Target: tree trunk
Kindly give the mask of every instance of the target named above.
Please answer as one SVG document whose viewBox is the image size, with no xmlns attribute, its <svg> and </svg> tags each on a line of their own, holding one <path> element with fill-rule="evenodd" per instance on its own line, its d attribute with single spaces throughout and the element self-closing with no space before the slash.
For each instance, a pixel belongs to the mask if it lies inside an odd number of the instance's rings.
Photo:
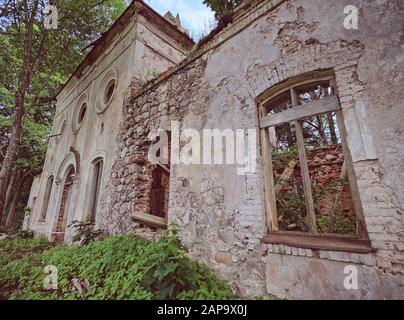
<svg viewBox="0 0 404 320">
<path fill-rule="evenodd" d="M 21 190 L 25 180 L 26 176 L 23 177 L 21 173 L 17 176 L 14 190 L 14 194 L 13 198 L 5 224 L 6 229 L 10 229 L 14 220 L 21 198 Z"/>
<path fill-rule="evenodd" d="M 328 113 L 327 116 L 327 120 L 329 125 L 331 140 L 334 145 L 338 144 L 338 141 L 336 133 L 335 125 L 333 117 L 334 116 L 330 113 Z"/>
<path fill-rule="evenodd" d="M 15 96 L 15 107 L 13 113 L 13 120 L 10 139 L 0 172 L 0 221 L 2 221 L 4 210 L 6 193 L 11 174 L 11 170 L 14 164 L 22 134 L 22 129 L 24 113 L 24 104 L 25 96 L 35 73 L 36 72 L 42 56 L 43 42 L 41 42 L 41 46 L 38 53 L 36 61 L 33 58 L 33 50 L 34 28 L 35 16 L 37 12 L 39 0 L 35 0 L 29 14 L 27 11 L 25 18 L 25 24 L 27 32 L 24 46 L 23 61 L 18 89 Z M 47 32 L 43 35 L 46 37 L 48 33 Z"/>
<path fill-rule="evenodd" d="M 322 116 L 316 116 L 316 118 L 318 125 L 318 130 L 321 138 L 322 144 L 322 145 L 326 145 L 328 144 L 327 141 L 325 134 L 323 123 L 321 117 Z"/>
<path fill-rule="evenodd" d="M 17 209 L 20 199 L 20 191 L 17 191 L 14 195 L 9 211 L 6 221 L 5 226 L 6 230 L 7 230 L 11 229 L 12 225 Z"/>
<path fill-rule="evenodd" d="M 11 177 L 9 182 L 5 199 L 4 210 L 6 210 L 9 206 L 11 199 L 12 201 L 12 196 L 15 183 L 15 180 L 17 173 L 14 171 Z"/>
<path fill-rule="evenodd" d="M 7 151 L 2 164 L 0 174 L 0 221 L 2 220 L 5 204 L 7 189 L 11 174 L 11 170 L 14 164 L 18 148 L 22 133 L 22 123 L 24 112 L 24 99 L 25 95 L 19 90 L 16 95 L 16 105 L 14 113 L 13 122 L 11 133 L 10 141 L 8 146 Z"/>
</svg>

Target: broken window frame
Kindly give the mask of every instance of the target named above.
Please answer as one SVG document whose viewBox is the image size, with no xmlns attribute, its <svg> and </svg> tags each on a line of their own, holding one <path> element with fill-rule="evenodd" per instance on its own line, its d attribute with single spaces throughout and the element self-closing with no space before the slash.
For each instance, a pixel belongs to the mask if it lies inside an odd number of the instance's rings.
<svg viewBox="0 0 404 320">
<path fill-rule="evenodd" d="M 337 250 L 360 252 L 367 252 L 370 245 L 367 232 L 353 165 L 352 157 L 347 144 L 347 134 L 342 111 L 338 97 L 338 89 L 336 85 L 334 74 L 330 72 L 313 72 L 287 81 L 268 90 L 257 100 L 259 111 L 259 125 L 261 137 L 265 191 L 266 220 L 269 233 L 267 237 L 268 242 L 275 243 L 286 243 L 290 245 L 299 245 L 300 247 Z M 299 121 L 304 118 L 328 112 L 335 112 L 340 136 L 355 213 L 357 224 L 357 230 L 356 237 L 332 234 L 318 234 L 307 160 L 302 127 Z M 278 230 L 278 219 L 272 159 L 272 151 L 273 147 L 270 140 L 270 129 L 278 125 L 291 122 L 295 124 L 299 156 L 301 166 L 306 208 L 309 219 L 309 232 L 283 231 Z M 305 85 L 314 85 L 328 80 L 332 90 L 332 96 L 310 102 L 299 106 L 297 97 L 296 89 Z M 292 108 L 275 114 L 267 115 L 266 104 L 289 90 L 292 103 Z M 344 241 L 339 244 L 340 239 L 363 240 L 363 246 L 349 248 Z M 320 239 L 323 244 L 317 245 L 313 239 Z M 298 236 L 294 241 L 287 241 L 293 235 Z M 279 237 L 273 237 L 276 233 Z"/>
<path fill-rule="evenodd" d="M 139 223 L 155 228 L 164 229 L 168 229 L 168 213 L 169 207 L 167 207 L 166 217 L 162 217 L 151 213 L 152 209 L 151 203 L 150 205 L 150 213 L 140 212 L 135 212 L 133 215 L 133 219 Z M 153 170 L 161 170 L 167 174 L 169 181 L 171 176 L 171 128 L 166 128 L 165 130 L 168 134 L 168 164 L 159 163 L 155 164 L 152 170 L 151 174 L 153 177 Z M 150 194 L 150 202 L 154 201 L 153 196 L 154 191 L 151 187 Z M 168 199 L 166 199 L 169 203 L 170 185 L 169 183 L 167 193 Z M 164 212 L 164 208 L 162 208 L 162 212 Z"/>
</svg>

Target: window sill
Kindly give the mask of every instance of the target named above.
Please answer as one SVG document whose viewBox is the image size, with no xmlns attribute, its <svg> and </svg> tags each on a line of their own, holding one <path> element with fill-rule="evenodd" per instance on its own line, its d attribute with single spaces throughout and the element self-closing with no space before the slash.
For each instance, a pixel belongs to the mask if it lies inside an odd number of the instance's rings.
<svg viewBox="0 0 404 320">
<path fill-rule="evenodd" d="M 145 213 L 139 212 L 137 212 L 132 215 L 133 220 L 134 220 L 140 223 L 145 224 L 152 227 L 158 227 L 156 228 L 166 229 L 168 225 L 168 220 L 164 218 L 159 217 Z"/>
<path fill-rule="evenodd" d="M 337 251 L 366 254 L 374 251 L 369 240 L 360 240 L 344 236 L 328 235 L 324 235 L 314 236 L 301 233 L 279 232 L 270 232 L 263 240 L 264 243 L 277 244 L 281 244 L 299 248 L 323 250 L 333 251 Z"/>
</svg>

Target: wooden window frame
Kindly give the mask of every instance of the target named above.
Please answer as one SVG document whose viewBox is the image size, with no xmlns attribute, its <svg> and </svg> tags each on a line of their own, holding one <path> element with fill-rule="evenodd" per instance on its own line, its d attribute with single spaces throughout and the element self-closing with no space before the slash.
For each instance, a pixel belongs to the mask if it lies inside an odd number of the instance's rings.
<svg viewBox="0 0 404 320">
<path fill-rule="evenodd" d="M 140 223 L 141 224 L 145 224 L 145 225 L 160 229 L 167 229 L 168 225 L 168 219 L 156 216 L 148 213 L 140 212 L 135 212 L 133 215 L 134 220 Z"/>
<path fill-rule="evenodd" d="M 265 196 L 266 220 L 269 232 L 263 241 L 276 244 L 281 243 L 299 247 L 363 253 L 372 251 L 367 232 L 353 165 L 352 157 L 347 144 L 347 134 L 342 111 L 338 97 L 338 91 L 334 75 L 329 72 L 313 72 L 280 84 L 270 89 L 257 100 L 260 118 L 259 123 L 261 140 L 265 189 Z M 337 122 L 347 171 L 357 224 L 357 232 L 356 237 L 336 234 L 318 234 L 310 179 L 302 127 L 299 120 L 305 117 L 321 114 L 328 112 L 336 112 Z M 278 219 L 272 161 L 272 147 L 269 129 L 281 124 L 293 122 L 295 126 L 299 157 L 299 161 L 301 165 L 305 203 L 308 216 L 309 233 L 289 231 L 278 231 Z M 306 84 L 314 84 L 329 80 L 333 95 L 322 99 L 307 103 L 302 106 L 298 106 L 297 95 L 295 89 Z M 265 106 L 267 102 L 289 90 L 293 108 L 267 116 Z"/>
</svg>

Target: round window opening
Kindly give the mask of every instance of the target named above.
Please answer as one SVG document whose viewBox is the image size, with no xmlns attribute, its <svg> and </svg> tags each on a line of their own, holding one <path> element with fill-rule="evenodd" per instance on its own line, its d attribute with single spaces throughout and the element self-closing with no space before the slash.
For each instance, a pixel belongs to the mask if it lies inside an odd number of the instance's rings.
<svg viewBox="0 0 404 320">
<path fill-rule="evenodd" d="M 84 118 L 86 113 L 87 107 L 86 103 L 85 103 L 81 106 L 78 117 L 78 122 L 79 124 L 82 123 L 82 122 Z"/>
<path fill-rule="evenodd" d="M 112 81 L 111 79 L 106 87 L 104 98 L 104 104 L 108 104 L 111 99 L 114 93 L 115 87 L 115 81 L 113 78 Z"/>
</svg>

